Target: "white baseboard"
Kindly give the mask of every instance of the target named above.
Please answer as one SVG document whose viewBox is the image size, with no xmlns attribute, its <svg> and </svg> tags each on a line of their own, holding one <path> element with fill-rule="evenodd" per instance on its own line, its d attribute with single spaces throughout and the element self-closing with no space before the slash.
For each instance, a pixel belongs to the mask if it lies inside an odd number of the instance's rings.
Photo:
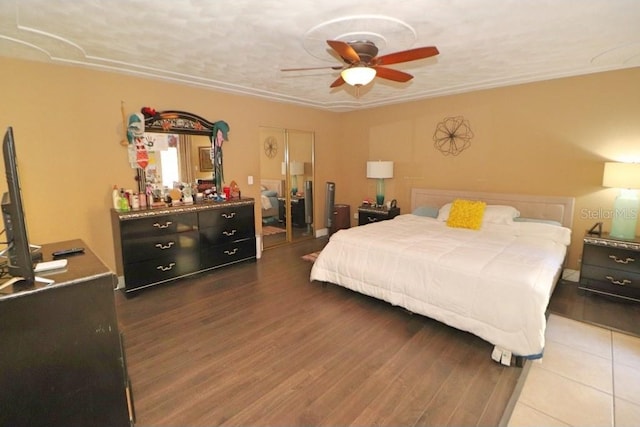
<svg viewBox="0 0 640 427">
<path fill-rule="evenodd" d="M 562 279 L 573 282 L 578 282 L 579 280 L 579 271 L 571 269 L 564 269 L 562 275 Z"/>
<path fill-rule="evenodd" d="M 324 229 L 320 229 L 316 230 L 315 235 L 316 238 L 320 237 L 327 236 L 329 231 L 327 228 L 322 228 Z"/>
<path fill-rule="evenodd" d="M 122 289 L 126 288 L 125 287 L 124 277 L 122 276 L 117 276 L 117 284 L 115 289 L 117 290 Z"/>
</svg>

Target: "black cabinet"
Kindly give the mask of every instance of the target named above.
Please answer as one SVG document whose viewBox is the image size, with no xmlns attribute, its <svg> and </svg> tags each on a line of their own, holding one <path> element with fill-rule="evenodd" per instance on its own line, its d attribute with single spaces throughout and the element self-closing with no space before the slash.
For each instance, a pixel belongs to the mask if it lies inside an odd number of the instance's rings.
<svg viewBox="0 0 640 427">
<path fill-rule="evenodd" d="M 400 208 L 396 208 L 398 207 L 388 209 L 386 208 L 377 208 L 366 206 L 360 206 L 358 209 L 358 226 L 363 225 L 375 222 L 392 219 L 393 218 L 400 214 Z"/>
<path fill-rule="evenodd" d="M 640 240 L 631 241 L 614 239 L 605 234 L 601 237 L 588 235 L 583 238 L 583 252 L 580 273 L 580 280 L 579 289 L 632 301 L 640 301 Z"/>
<path fill-rule="evenodd" d="M 254 208 L 254 199 L 243 199 L 239 201 L 225 202 L 123 212 L 112 210 L 112 224 L 116 256 L 117 272 L 123 275 L 125 291 L 130 292 L 206 270 L 238 262 L 256 257 Z"/>
<path fill-rule="evenodd" d="M 114 293 L 116 277 L 79 239 L 55 245 L 43 245 L 45 260 L 52 251 L 73 247 L 85 247 L 85 253 L 68 258 L 66 270 L 42 274 L 56 281 L 51 285 L 22 290 L 6 287 L 0 293 L 0 340 L 2 347 L 0 354 L 0 426 L 129 426 L 133 424 L 132 401 L 126 370 L 125 358 L 116 313 Z"/>
</svg>

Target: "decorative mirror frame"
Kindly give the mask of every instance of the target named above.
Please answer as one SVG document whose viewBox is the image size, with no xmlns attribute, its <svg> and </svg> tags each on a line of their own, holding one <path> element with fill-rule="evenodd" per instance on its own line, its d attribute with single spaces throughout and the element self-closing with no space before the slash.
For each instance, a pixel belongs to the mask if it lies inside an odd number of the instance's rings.
<svg viewBox="0 0 640 427">
<path fill-rule="evenodd" d="M 157 112 L 152 116 L 145 116 L 145 132 L 166 133 L 172 133 L 212 136 L 215 123 L 209 121 L 201 117 L 194 114 L 182 111 L 166 110 L 167 111 Z"/>
</svg>

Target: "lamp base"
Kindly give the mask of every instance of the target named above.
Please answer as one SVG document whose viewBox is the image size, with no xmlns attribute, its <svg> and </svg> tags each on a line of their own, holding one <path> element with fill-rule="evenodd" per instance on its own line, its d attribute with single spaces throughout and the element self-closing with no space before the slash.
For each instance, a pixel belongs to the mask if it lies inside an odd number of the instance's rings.
<svg viewBox="0 0 640 427">
<path fill-rule="evenodd" d="M 635 193 L 636 192 L 623 192 L 615 199 L 611 231 L 609 235 L 614 238 L 625 240 L 633 240 L 636 236 L 636 228 L 638 212 L 640 201 Z"/>
<path fill-rule="evenodd" d="M 384 179 L 380 177 L 377 181 L 376 192 L 376 204 L 379 206 L 383 206 L 384 202 Z"/>
</svg>

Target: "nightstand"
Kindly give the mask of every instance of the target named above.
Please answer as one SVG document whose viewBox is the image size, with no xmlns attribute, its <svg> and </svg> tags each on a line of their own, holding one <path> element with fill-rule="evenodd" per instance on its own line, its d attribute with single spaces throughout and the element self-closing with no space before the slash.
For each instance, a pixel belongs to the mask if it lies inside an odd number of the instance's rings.
<svg viewBox="0 0 640 427">
<path fill-rule="evenodd" d="M 393 208 L 387 209 L 386 207 L 380 208 L 376 208 L 369 206 L 360 206 L 358 209 L 358 225 L 363 225 L 375 222 L 392 219 L 393 218 L 400 214 L 400 208 Z"/>
<path fill-rule="evenodd" d="M 601 237 L 587 234 L 583 240 L 583 251 L 581 267 L 579 288 L 588 291 L 634 301 L 640 302 L 640 239 L 621 240 L 610 237 L 606 232 Z"/>
<path fill-rule="evenodd" d="M 291 196 L 290 202 L 291 210 L 292 226 L 300 228 L 306 227 L 305 218 L 304 197 Z M 286 225 L 285 198 L 281 197 L 278 198 L 279 204 L 279 218 L 282 223 Z"/>
</svg>

